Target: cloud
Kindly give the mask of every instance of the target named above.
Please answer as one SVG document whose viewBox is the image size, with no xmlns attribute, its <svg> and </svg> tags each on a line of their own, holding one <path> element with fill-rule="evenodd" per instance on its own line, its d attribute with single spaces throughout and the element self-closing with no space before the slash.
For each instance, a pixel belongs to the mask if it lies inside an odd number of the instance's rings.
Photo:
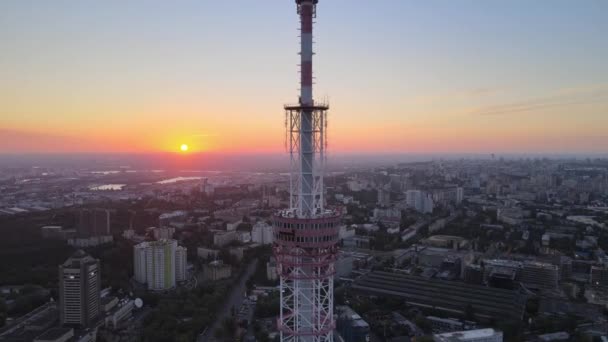
<svg viewBox="0 0 608 342">
<path fill-rule="evenodd" d="M 608 101 L 608 86 L 604 85 L 596 85 L 594 86 L 586 86 L 582 87 L 561 89 L 550 96 L 518 102 L 484 107 L 474 110 L 469 114 L 486 116 L 501 115 L 538 110 L 539 109 L 595 103 L 599 103 Z"/>
</svg>

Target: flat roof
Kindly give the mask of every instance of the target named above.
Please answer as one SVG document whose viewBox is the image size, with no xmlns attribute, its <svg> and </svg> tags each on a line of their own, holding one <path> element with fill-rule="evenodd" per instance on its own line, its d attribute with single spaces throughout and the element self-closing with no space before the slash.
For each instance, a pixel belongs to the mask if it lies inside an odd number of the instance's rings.
<svg viewBox="0 0 608 342">
<path fill-rule="evenodd" d="M 491 328 L 487 328 L 485 329 L 481 329 L 464 331 L 452 332 L 440 334 L 435 335 L 435 337 L 440 339 L 440 341 L 461 340 L 470 340 L 494 336 L 496 333 L 502 333 Z"/>
<path fill-rule="evenodd" d="M 393 296 L 402 298 L 412 305 L 419 306 L 431 306 L 449 312 L 462 312 L 465 307 L 470 304 L 474 307 L 475 313 L 482 317 L 521 319 L 524 310 L 525 296 L 514 290 L 503 289 L 467 284 L 461 282 L 432 279 L 416 276 L 394 273 L 376 271 L 367 274 L 357 280 L 352 286 L 353 290 L 384 296 Z"/>
</svg>

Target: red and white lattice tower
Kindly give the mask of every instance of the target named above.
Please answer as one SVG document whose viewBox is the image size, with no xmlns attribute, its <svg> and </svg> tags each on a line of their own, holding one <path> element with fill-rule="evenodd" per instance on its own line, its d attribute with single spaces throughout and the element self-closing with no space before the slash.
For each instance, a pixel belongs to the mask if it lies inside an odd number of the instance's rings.
<svg viewBox="0 0 608 342">
<path fill-rule="evenodd" d="M 281 341 L 289 342 L 314 341 L 333 341 L 333 332 L 335 325 L 333 314 L 333 289 L 334 263 L 336 258 L 340 217 L 336 212 L 325 208 L 323 178 L 325 163 L 326 133 L 328 104 L 314 102 L 312 93 L 313 19 L 316 15 L 316 5 L 319 0 L 296 0 L 297 8 L 301 24 L 301 59 L 300 70 L 301 74 L 299 103 L 285 106 L 286 116 L 286 142 L 291 161 L 290 186 L 290 207 L 276 214 L 273 219 L 275 241 L 274 250 L 277 261 L 280 280 L 281 296 L 280 301 L 281 307 L 278 325 L 281 335 Z"/>
</svg>

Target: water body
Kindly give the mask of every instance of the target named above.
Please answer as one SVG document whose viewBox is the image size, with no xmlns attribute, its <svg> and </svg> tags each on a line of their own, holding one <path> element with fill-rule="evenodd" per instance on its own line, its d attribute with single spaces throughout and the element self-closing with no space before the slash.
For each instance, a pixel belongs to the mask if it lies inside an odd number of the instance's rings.
<svg viewBox="0 0 608 342">
<path fill-rule="evenodd" d="M 173 178 L 167 179 L 156 182 L 158 184 L 170 184 L 185 181 L 189 181 L 200 180 L 204 177 L 175 177 Z"/>
<path fill-rule="evenodd" d="M 103 185 L 91 187 L 88 189 L 95 191 L 111 191 L 109 190 L 116 191 L 121 190 L 127 185 L 125 184 L 106 184 L 104 185 Z"/>
</svg>

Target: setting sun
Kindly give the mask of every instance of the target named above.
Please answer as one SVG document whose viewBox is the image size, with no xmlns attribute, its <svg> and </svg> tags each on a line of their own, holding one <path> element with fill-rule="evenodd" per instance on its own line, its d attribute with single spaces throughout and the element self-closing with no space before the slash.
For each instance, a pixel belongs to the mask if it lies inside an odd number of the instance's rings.
<svg viewBox="0 0 608 342">
<path fill-rule="evenodd" d="M 180 150 L 183 152 L 189 151 L 188 150 L 188 146 L 187 144 L 183 144 L 180 146 Z"/>
</svg>

